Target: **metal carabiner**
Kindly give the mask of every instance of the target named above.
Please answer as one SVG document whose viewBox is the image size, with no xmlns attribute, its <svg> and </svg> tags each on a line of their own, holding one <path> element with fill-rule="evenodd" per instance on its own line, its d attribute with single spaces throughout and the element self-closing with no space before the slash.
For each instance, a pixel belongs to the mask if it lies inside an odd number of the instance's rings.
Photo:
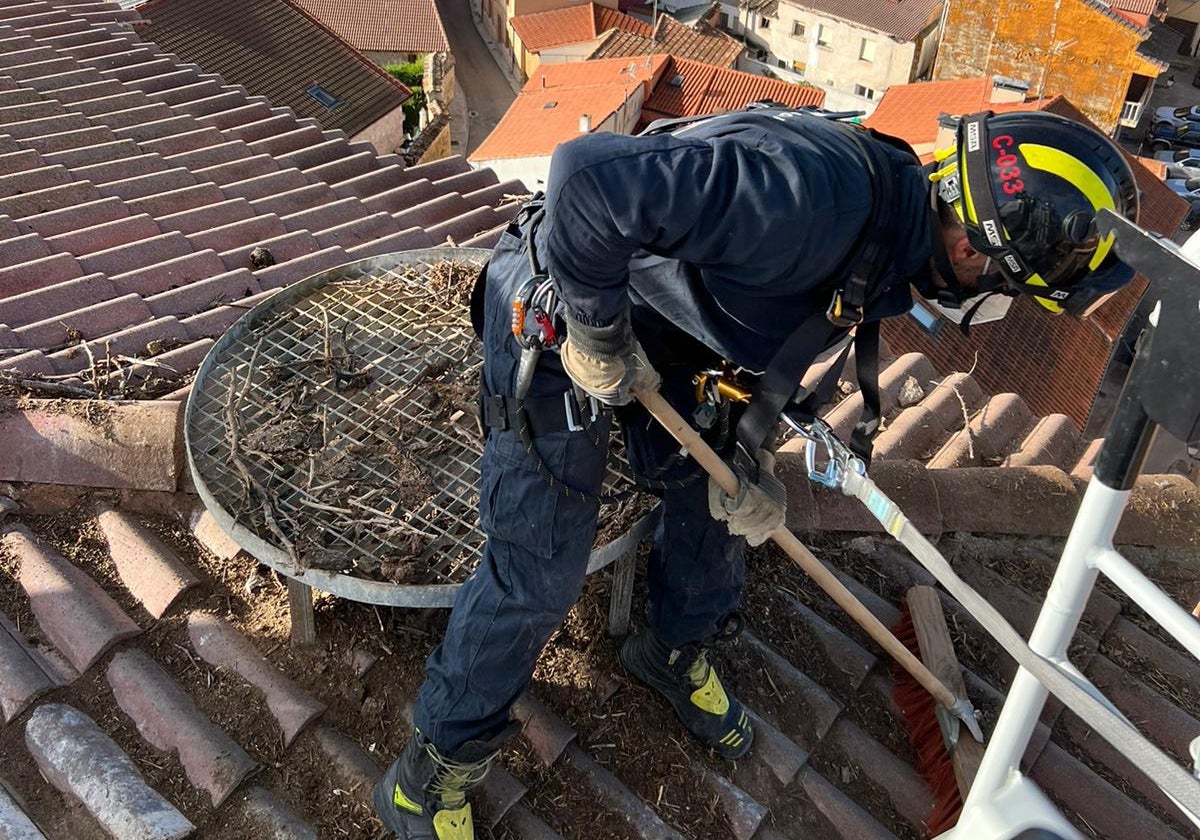
<svg viewBox="0 0 1200 840">
<path fill-rule="evenodd" d="M 813 419 L 809 424 L 802 424 L 784 413 L 784 421 L 806 441 L 805 460 L 809 480 L 831 489 L 844 490 L 847 476 L 851 472 L 861 475 L 865 475 L 865 463 L 852 452 L 834 433 L 831 427 L 821 419 Z M 820 454 L 824 454 L 825 466 L 819 470 L 817 463 Z"/>
</svg>

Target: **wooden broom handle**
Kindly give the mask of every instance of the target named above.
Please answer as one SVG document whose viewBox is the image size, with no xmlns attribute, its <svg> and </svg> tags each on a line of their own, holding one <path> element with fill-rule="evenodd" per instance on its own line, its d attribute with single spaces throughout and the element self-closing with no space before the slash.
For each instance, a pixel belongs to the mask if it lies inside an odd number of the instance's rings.
<svg viewBox="0 0 1200 840">
<path fill-rule="evenodd" d="M 785 525 L 780 525 L 770 534 L 771 538 L 804 571 L 862 628 L 930 693 L 938 703 L 948 708 L 955 708 L 957 699 L 947 686 L 940 680 L 813 555 Z M 734 472 L 724 461 L 656 390 L 638 390 L 633 394 L 647 410 L 714 479 L 726 494 L 733 498 L 738 496 L 739 484 Z"/>
</svg>

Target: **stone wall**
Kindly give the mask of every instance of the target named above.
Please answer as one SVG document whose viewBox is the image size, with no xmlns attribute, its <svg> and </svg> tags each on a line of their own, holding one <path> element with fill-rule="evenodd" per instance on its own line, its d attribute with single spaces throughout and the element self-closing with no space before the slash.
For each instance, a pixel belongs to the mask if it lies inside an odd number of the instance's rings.
<svg viewBox="0 0 1200 840">
<path fill-rule="evenodd" d="M 1115 130 L 1133 72 L 1156 77 L 1159 68 L 1135 51 L 1148 34 L 1096 4 L 1080 0 L 952 0 L 933 77 L 938 80 L 1000 75 L 1029 83 L 1031 96 L 1064 95 L 1106 133 Z"/>
<path fill-rule="evenodd" d="M 450 53 L 431 53 L 426 55 L 422 85 L 426 98 L 426 108 L 422 127 L 407 148 L 401 150 L 409 166 L 451 156 L 451 141 L 449 104 L 457 92 L 454 60 Z"/>
<path fill-rule="evenodd" d="M 433 119 L 403 153 L 407 165 L 411 166 L 445 158 L 451 156 L 451 136 L 449 114 L 444 112 Z"/>
</svg>

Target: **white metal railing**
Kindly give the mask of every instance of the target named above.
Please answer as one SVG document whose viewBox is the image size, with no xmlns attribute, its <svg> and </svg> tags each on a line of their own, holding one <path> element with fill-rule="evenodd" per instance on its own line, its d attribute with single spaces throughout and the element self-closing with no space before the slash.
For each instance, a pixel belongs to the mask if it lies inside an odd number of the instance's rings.
<svg viewBox="0 0 1200 840">
<path fill-rule="evenodd" d="M 1141 116 L 1143 105 L 1144 103 L 1140 101 L 1127 101 L 1123 103 L 1120 118 L 1120 123 L 1123 127 L 1132 128 L 1136 128 Z"/>
</svg>

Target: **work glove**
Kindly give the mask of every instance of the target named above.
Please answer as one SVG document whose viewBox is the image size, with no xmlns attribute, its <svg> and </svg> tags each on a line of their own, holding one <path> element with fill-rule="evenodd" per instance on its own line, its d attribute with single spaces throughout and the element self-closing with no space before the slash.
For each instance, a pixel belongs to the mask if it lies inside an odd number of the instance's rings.
<svg viewBox="0 0 1200 840">
<path fill-rule="evenodd" d="M 623 313 L 611 325 L 602 327 L 590 326 L 568 318 L 567 339 L 560 349 L 560 359 L 567 374 L 578 387 L 599 401 L 609 405 L 624 405 L 632 402 L 634 390 L 656 390 L 661 378 L 650 364 L 632 331 L 627 313 Z"/>
<path fill-rule="evenodd" d="M 726 522 L 729 532 L 736 536 L 745 536 L 749 546 L 757 546 L 766 541 L 774 530 L 784 523 L 786 511 L 786 488 L 773 474 L 775 463 L 775 453 L 760 449 L 755 456 L 759 466 L 757 480 L 753 480 L 735 466 L 734 470 L 739 482 L 739 493 L 736 498 L 730 497 L 711 476 L 708 496 L 710 513 L 714 519 Z"/>
</svg>

